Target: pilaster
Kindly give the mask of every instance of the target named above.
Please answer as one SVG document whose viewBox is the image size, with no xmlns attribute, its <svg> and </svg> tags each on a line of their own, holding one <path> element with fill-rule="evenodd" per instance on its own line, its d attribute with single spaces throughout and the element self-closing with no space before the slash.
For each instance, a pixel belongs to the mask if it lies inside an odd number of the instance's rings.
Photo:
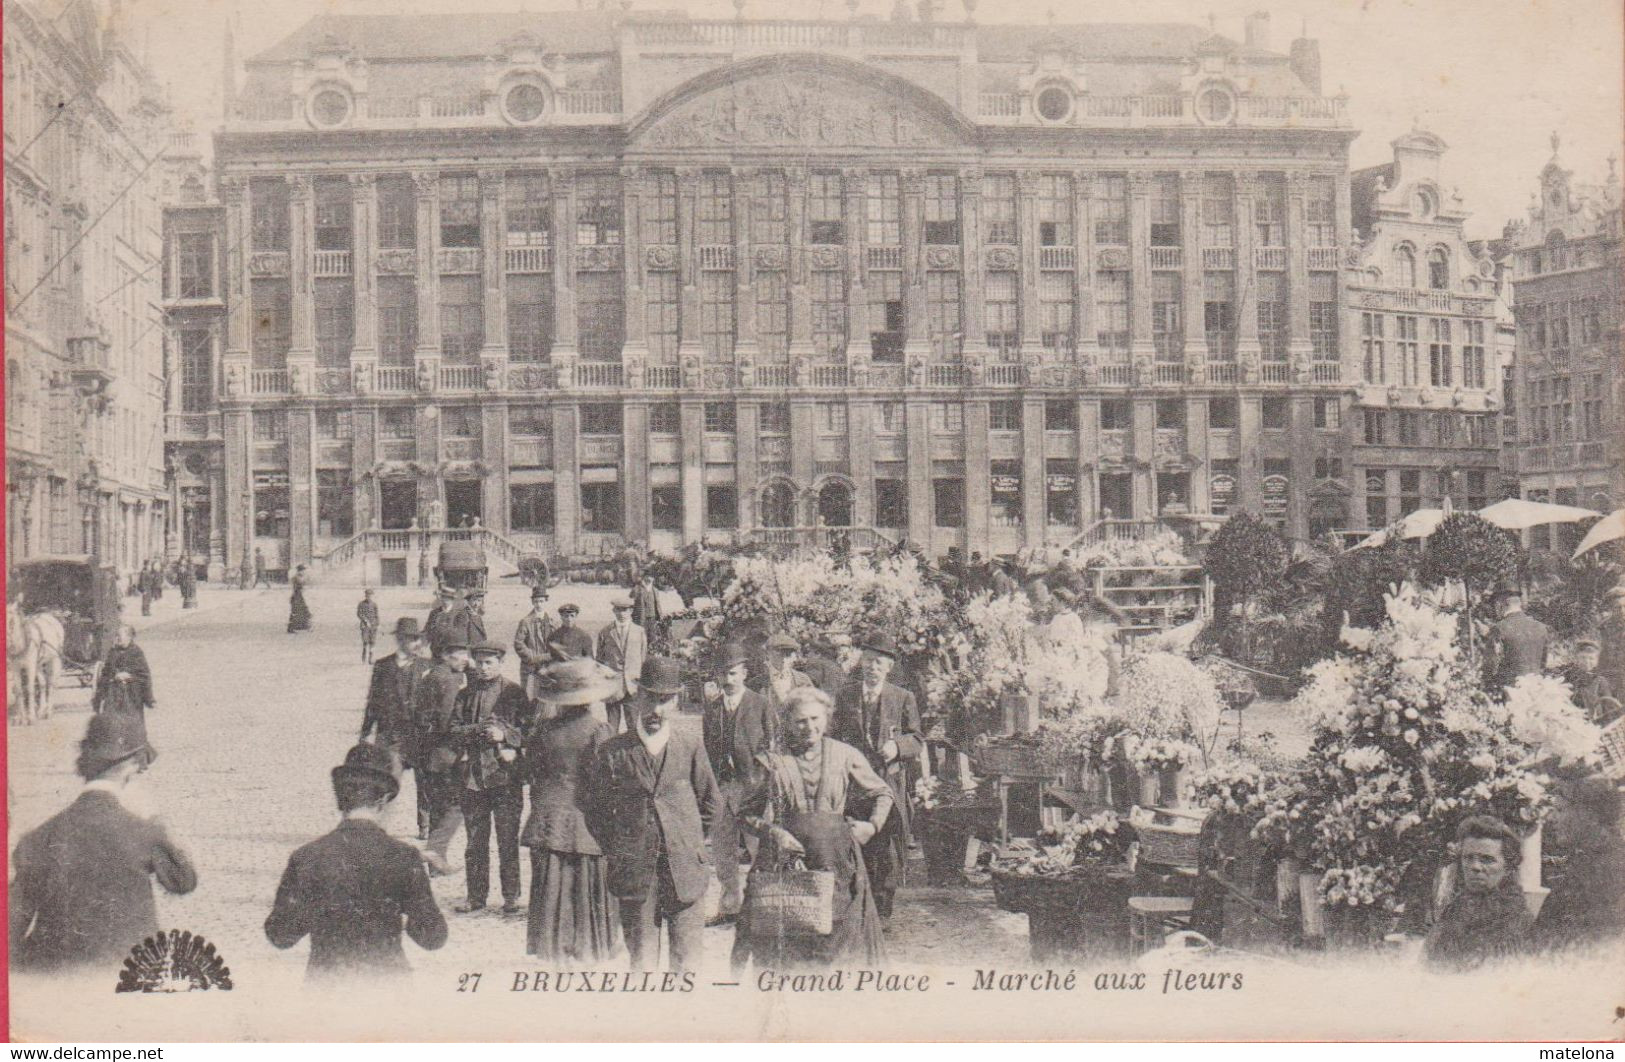
<svg viewBox="0 0 1625 1062">
<path fill-rule="evenodd" d="M 566 399 L 552 405 L 555 530 L 555 548 L 562 555 L 571 555 L 579 549 L 580 516 L 579 455 L 579 406 L 572 400 Z"/>
<path fill-rule="evenodd" d="M 649 466 L 649 404 L 645 399 L 628 398 L 623 405 L 623 436 L 624 526 L 626 537 L 631 541 L 648 543 L 652 530 L 652 508 Z M 685 498 L 684 512 L 686 522 L 687 506 Z"/>
<path fill-rule="evenodd" d="M 1041 396 L 1027 396 L 1023 402 L 1022 496 L 1024 544 L 1030 547 L 1044 546 L 1047 531 L 1045 435 L 1045 399 Z"/>
<path fill-rule="evenodd" d="M 917 358 L 928 358 L 931 352 L 926 322 L 926 306 L 923 267 L 923 200 L 924 170 L 906 168 L 900 174 L 902 253 L 903 258 L 904 344 L 904 361 L 910 364 Z M 911 508 L 916 504 L 911 494 Z"/>
<path fill-rule="evenodd" d="M 1020 272 L 1019 277 L 1020 349 L 1022 361 L 1029 364 L 1042 360 L 1044 353 L 1039 315 L 1039 240 L 1037 200 L 1041 175 L 1035 171 L 1024 171 L 1017 174 L 1017 212 Z"/>
<path fill-rule="evenodd" d="M 1150 173 L 1143 171 L 1129 171 L 1128 178 L 1130 201 L 1130 358 L 1137 367 L 1137 377 L 1142 370 L 1138 367 L 1154 359 L 1151 319 L 1151 285 L 1149 259 L 1150 230 L 1149 213 Z"/>
<path fill-rule="evenodd" d="M 704 403 L 698 396 L 684 395 L 680 402 L 681 458 L 680 472 L 683 501 L 683 540 L 685 545 L 699 543 L 704 538 L 705 458 Z"/>
<path fill-rule="evenodd" d="M 962 546 L 968 556 L 969 550 L 979 550 L 991 556 L 991 475 L 989 445 L 989 404 L 986 398 L 966 399 L 963 405 L 964 464 L 963 485 L 964 524 Z M 933 543 L 929 551 L 934 556 L 936 551 Z M 931 485 L 928 478 L 926 484 L 929 491 Z"/>
<path fill-rule="evenodd" d="M 554 321 L 555 329 L 551 359 L 558 380 L 565 381 L 578 354 L 578 331 L 575 292 L 575 222 L 576 212 L 574 172 L 567 168 L 555 168 L 549 171 L 549 187 L 553 202 L 553 243 Z"/>
</svg>

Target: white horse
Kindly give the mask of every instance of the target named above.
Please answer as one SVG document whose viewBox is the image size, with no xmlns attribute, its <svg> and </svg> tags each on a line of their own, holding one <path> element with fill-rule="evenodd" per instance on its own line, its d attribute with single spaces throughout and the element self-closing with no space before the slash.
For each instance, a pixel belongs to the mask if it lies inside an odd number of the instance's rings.
<svg viewBox="0 0 1625 1062">
<path fill-rule="evenodd" d="M 7 651 L 8 715 L 23 722 L 31 722 L 32 713 L 34 676 L 37 672 L 38 646 L 32 635 L 31 628 L 16 602 L 8 602 L 7 607 L 6 647 Z"/>
<path fill-rule="evenodd" d="M 20 689 L 19 708 L 21 721 L 28 724 L 51 716 L 53 691 L 56 679 L 61 670 L 62 652 L 66 636 L 66 629 L 61 619 L 51 611 L 16 617 L 15 606 L 8 606 L 8 684 L 14 695 Z"/>
</svg>

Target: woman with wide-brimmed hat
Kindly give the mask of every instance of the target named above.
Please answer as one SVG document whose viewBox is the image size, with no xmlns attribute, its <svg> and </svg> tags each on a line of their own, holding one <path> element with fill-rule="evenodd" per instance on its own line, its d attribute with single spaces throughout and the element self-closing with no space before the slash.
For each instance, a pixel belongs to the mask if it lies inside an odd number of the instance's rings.
<svg viewBox="0 0 1625 1062">
<path fill-rule="evenodd" d="M 531 812 L 519 839 L 531 852 L 532 875 L 527 932 L 527 953 L 539 957 L 592 963 L 610 956 L 618 948 L 618 910 L 608 888 L 603 852 L 588 829 L 575 797 L 580 769 L 614 733 L 605 721 L 604 702 L 621 692 L 617 674 L 587 656 L 549 665 L 534 674 L 533 691 L 539 704 L 557 714 L 539 721 L 526 743 L 526 761 L 531 791 Z"/>
</svg>

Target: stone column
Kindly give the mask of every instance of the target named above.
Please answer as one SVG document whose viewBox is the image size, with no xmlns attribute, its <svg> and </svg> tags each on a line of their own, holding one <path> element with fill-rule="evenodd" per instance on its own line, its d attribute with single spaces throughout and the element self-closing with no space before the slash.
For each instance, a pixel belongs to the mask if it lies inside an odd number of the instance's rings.
<svg viewBox="0 0 1625 1062">
<path fill-rule="evenodd" d="M 1291 440 L 1288 521 L 1288 535 L 1294 538 L 1308 538 L 1308 526 L 1309 489 L 1314 483 L 1314 462 L 1319 449 L 1313 424 L 1313 395 L 1293 395 L 1290 404 L 1290 436 Z"/>
<path fill-rule="evenodd" d="M 1307 381 L 1312 348 L 1309 335 L 1307 250 L 1308 246 L 1306 208 L 1308 173 L 1302 169 L 1287 172 L 1287 197 L 1286 240 L 1289 249 L 1288 308 L 1288 355 L 1295 380 Z"/>
<path fill-rule="evenodd" d="M 811 299 L 808 257 L 807 204 L 808 170 L 803 166 L 791 166 L 786 169 L 788 205 L 789 250 L 788 254 L 789 318 L 788 358 L 792 365 L 800 358 L 813 356 L 813 347 L 811 337 Z"/>
<path fill-rule="evenodd" d="M 678 353 L 680 362 L 692 356 L 703 357 L 700 323 L 700 276 L 695 230 L 697 218 L 697 199 L 700 173 L 697 168 L 678 168 L 676 175 L 678 192 L 678 264 L 680 280 L 679 341 Z"/>
<path fill-rule="evenodd" d="M 846 319 L 848 341 L 844 359 L 849 363 L 868 360 L 868 341 L 869 331 L 865 260 L 866 233 L 865 216 L 865 190 L 868 171 L 858 167 L 850 167 L 842 170 L 844 205 L 843 216 L 846 220 L 848 258 Z M 873 482 L 868 485 L 868 495 L 872 503 Z M 864 494 L 861 484 L 857 493 Z"/>
<path fill-rule="evenodd" d="M 373 526 L 382 526 L 376 480 L 371 471 L 378 460 L 377 445 L 377 409 L 375 405 L 368 404 L 354 409 L 352 415 L 351 462 L 350 466 L 353 501 L 352 509 L 355 531 L 362 532 Z"/>
<path fill-rule="evenodd" d="M 1080 531 L 1087 528 L 1099 519 L 1096 471 L 1099 461 L 1099 438 L 1100 406 L 1098 398 L 1081 398 L 1077 400 L 1078 448 L 1077 477 L 1075 487 Z"/>
<path fill-rule="evenodd" d="M 873 424 L 875 413 L 874 401 L 867 397 L 855 397 L 848 401 L 849 447 L 848 470 L 854 482 L 854 523 L 859 526 L 873 526 L 875 510 L 874 472 L 873 468 L 874 446 Z"/>
<path fill-rule="evenodd" d="M 705 460 L 704 401 L 699 397 L 685 393 L 680 399 L 681 458 L 680 473 L 683 503 L 683 541 L 685 545 L 701 542 L 704 534 Z"/>
<path fill-rule="evenodd" d="M 1234 505 L 1239 510 L 1260 516 L 1262 507 L 1261 477 L 1263 465 L 1259 454 L 1262 442 L 1262 396 L 1243 394 L 1238 403 L 1237 453 L 1242 456 L 1238 466 L 1238 480 Z"/>
<path fill-rule="evenodd" d="M 439 235 L 438 173 L 434 171 L 419 171 L 412 174 L 417 194 L 416 239 L 417 370 L 421 380 L 427 366 L 429 382 L 434 385 L 441 349 L 441 340 L 438 307 L 438 273 L 436 260 Z"/>
<path fill-rule="evenodd" d="M 311 562 L 315 532 L 314 410 L 307 404 L 301 404 L 287 410 L 288 431 L 287 452 L 289 475 L 290 525 L 289 566 Z"/>
<path fill-rule="evenodd" d="M 958 177 L 960 192 L 960 237 L 962 305 L 962 350 L 965 358 L 973 354 L 984 360 L 986 350 L 985 269 L 983 235 L 981 228 L 982 172 L 974 168 L 961 170 Z"/>
<path fill-rule="evenodd" d="M 376 175 L 371 173 L 351 174 L 352 206 L 352 275 L 354 298 L 353 320 L 354 326 L 354 339 L 351 357 L 353 379 L 370 381 L 373 377 L 377 356 L 377 304 L 375 270 L 376 237 L 375 232 Z"/>
<path fill-rule="evenodd" d="M 1135 519 L 1147 519 L 1153 517 L 1156 511 L 1154 473 L 1150 467 L 1155 457 L 1156 400 L 1149 398 L 1131 398 L 1132 411 L 1131 461 L 1132 465 L 1132 485 Z"/>
<path fill-rule="evenodd" d="M 1095 368 L 1098 364 L 1100 355 L 1097 336 L 1097 323 L 1093 296 L 1096 253 L 1091 206 L 1091 193 L 1093 189 L 1093 172 L 1079 171 L 1074 174 L 1076 262 L 1076 283 L 1075 328 L 1078 361 L 1084 375 L 1080 382 L 1093 384 Z"/>
<path fill-rule="evenodd" d="M 647 340 L 647 310 L 643 285 L 645 261 L 641 215 L 646 174 L 639 166 L 627 166 L 622 168 L 624 250 L 623 261 L 623 329 L 625 337 L 622 360 L 624 365 L 647 364 L 649 355 Z"/>
<path fill-rule="evenodd" d="M 750 363 L 754 364 L 761 359 L 757 333 L 754 264 L 751 258 L 751 190 L 756 170 L 749 167 L 738 167 L 730 173 L 730 189 L 732 203 L 736 323 L 734 364 Z"/>
<path fill-rule="evenodd" d="M 924 171 L 917 169 L 905 169 L 900 174 L 903 277 L 904 324 L 905 328 L 904 351 L 905 365 L 916 358 L 929 359 L 931 352 L 927 330 L 924 268 L 923 203 Z M 911 495 L 911 510 L 914 503 Z"/>
<path fill-rule="evenodd" d="M 290 369 L 296 360 L 309 360 L 313 367 L 315 343 L 313 323 L 314 309 L 313 271 L 314 227 L 312 178 L 307 174 L 289 176 L 290 242 L 289 262 L 291 290 L 291 343 L 289 351 Z"/>
<path fill-rule="evenodd" d="M 552 405 L 555 528 L 554 533 L 555 548 L 562 556 L 574 553 L 579 549 L 581 516 L 579 477 L 579 408 L 573 400 L 567 399 Z"/>
<path fill-rule="evenodd" d="M 905 402 L 908 499 L 907 537 L 930 550 L 932 537 L 932 454 L 930 424 L 930 403 L 921 398 L 911 397 Z"/>
<path fill-rule="evenodd" d="M 736 509 L 739 529 L 757 526 L 756 502 L 754 492 L 760 477 L 758 446 L 760 405 L 756 400 L 742 399 L 736 405 L 736 441 L 735 466 Z"/>
<path fill-rule="evenodd" d="M 963 505 L 965 518 L 961 544 L 967 556 L 972 549 L 991 556 L 991 477 L 989 443 L 990 417 L 988 400 L 984 398 L 967 398 L 963 404 L 964 466 L 963 481 Z M 934 545 L 927 550 L 931 555 L 935 555 Z M 925 485 L 929 491 L 931 484 L 928 476 Z"/>
<path fill-rule="evenodd" d="M 1203 366 L 1207 359 L 1204 314 L 1205 290 L 1205 267 L 1201 235 L 1200 196 L 1204 173 L 1199 170 L 1186 170 L 1180 173 L 1180 202 L 1182 249 L 1184 264 L 1182 283 L 1182 312 L 1187 380 L 1192 379 L 1191 372 Z"/>
<path fill-rule="evenodd" d="M 225 217 L 225 272 L 222 285 L 222 293 L 233 310 L 225 315 L 225 333 L 223 347 L 223 364 L 216 369 L 216 388 L 223 395 L 230 374 L 226 371 L 228 365 L 236 364 L 246 387 L 250 345 L 250 324 L 251 314 L 248 249 L 252 224 L 247 180 L 236 176 L 223 176 L 219 182 Z M 227 559 L 228 566 L 235 566 L 240 561 Z M 246 397 L 227 393 L 226 397 Z"/>
<path fill-rule="evenodd" d="M 509 530 L 508 477 L 510 462 L 508 452 L 507 405 L 499 403 L 488 403 L 481 407 L 481 453 L 483 462 L 491 470 L 482 480 L 482 525 L 504 534 Z"/>
<path fill-rule="evenodd" d="M 1044 354 L 1039 313 L 1039 280 L 1040 276 L 1038 216 L 1037 203 L 1041 174 L 1036 171 L 1023 171 L 1017 174 L 1018 189 L 1017 210 L 1020 271 L 1019 281 L 1020 353 L 1022 362 L 1032 365 L 1043 360 Z"/>
<path fill-rule="evenodd" d="M 226 489 L 228 510 L 224 518 L 226 567 L 241 568 L 245 563 L 252 565 L 253 521 L 250 411 L 245 407 L 224 410 L 222 430 L 224 441 L 224 484 Z"/>
<path fill-rule="evenodd" d="M 575 229 L 574 172 L 567 168 L 554 168 L 549 171 L 549 187 L 553 201 L 553 236 L 554 330 L 551 359 L 560 384 L 567 386 L 572 382 L 569 375 L 578 353 L 578 335 L 575 292 L 575 261 L 576 239 Z"/>
<path fill-rule="evenodd" d="M 1024 544 L 1029 547 L 1044 546 L 1047 529 L 1046 494 L 1045 399 L 1040 395 L 1028 395 L 1023 402 L 1022 465 L 1022 501 Z"/>
<path fill-rule="evenodd" d="M 1206 398 L 1191 398 L 1186 401 L 1186 451 L 1196 459 L 1190 471 L 1190 489 L 1188 501 L 1191 513 L 1205 513 L 1211 511 L 1210 477 L 1211 471 L 1209 440 L 1209 404 Z"/>
<path fill-rule="evenodd" d="M 790 477 L 798 491 L 808 490 L 815 479 L 817 430 L 815 402 L 809 397 L 797 393 L 790 401 Z M 802 523 L 806 515 L 801 499 L 797 500 L 798 523 Z"/>
<path fill-rule="evenodd" d="M 652 502 L 649 469 L 649 402 L 641 398 L 628 398 L 623 404 L 623 500 L 625 537 L 630 541 L 648 545 L 652 530 Z"/>
<path fill-rule="evenodd" d="M 483 334 L 481 361 L 488 366 L 493 362 L 498 366 L 497 379 L 504 378 L 507 349 L 506 322 L 506 292 L 504 202 L 504 171 L 492 168 L 479 171 L 482 288 Z"/>
<path fill-rule="evenodd" d="M 1151 175 L 1145 171 L 1130 171 L 1128 177 L 1130 196 L 1130 351 L 1131 361 L 1139 367 L 1154 360 L 1151 317 L 1151 277 L 1149 263 L 1150 224 L 1149 219 L 1149 191 Z"/>
<path fill-rule="evenodd" d="M 1236 273 L 1238 293 L 1237 307 L 1238 319 L 1237 360 L 1242 366 L 1257 366 L 1261 355 L 1258 327 L 1258 302 L 1256 256 L 1256 227 L 1253 220 L 1255 203 L 1261 194 L 1260 181 L 1261 174 L 1253 171 L 1242 171 L 1235 174 L 1237 232 L 1236 237 Z"/>
</svg>

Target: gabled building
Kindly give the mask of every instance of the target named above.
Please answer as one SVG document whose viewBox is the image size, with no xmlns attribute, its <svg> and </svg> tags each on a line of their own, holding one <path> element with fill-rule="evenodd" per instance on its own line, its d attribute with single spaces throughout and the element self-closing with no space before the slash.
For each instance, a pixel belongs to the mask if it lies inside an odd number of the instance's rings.
<svg viewBox="0 0 1625 1062">
<path fill-rule="evenodd" d="M 1356 330 L 1359 370 L 1349 432 L 1353 464 L 1351 482 L 1362 529 L 1377 529 L 1415 509 L 1440 507 L 1447 498 L 1455 508 L 1478 509 L 1501 496 L 1499 413 L 1502 405 L 1497 266 L 1487 247 L 1464 240 L 1463 225 L 1469 215 L 1457 194 L 1443 181 L 1444 141 L 1430 133 L 1415 129 L 1393 141 L 1393 162 L 1356 171 L 1352 177 L 1353 224 L 1361 239 L 1347 290 L 1351 326 Z"/>
</svg>

